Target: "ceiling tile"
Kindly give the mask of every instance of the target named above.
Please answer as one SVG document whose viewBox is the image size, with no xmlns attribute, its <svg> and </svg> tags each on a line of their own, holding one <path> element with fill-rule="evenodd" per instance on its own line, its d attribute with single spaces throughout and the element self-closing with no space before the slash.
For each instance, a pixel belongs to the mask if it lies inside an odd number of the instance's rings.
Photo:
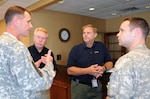
<svg viewBox="0 0 150 99">
<path fill-rule="evenodd" d="M 65 12 L 66 13 L 70 13 L 74 14 L 87 16 L 92 17 L 103 19 L 108 19 L 123 16 L 129 15 L 137 13 L 145 12 L 149 12 L 150 10 L 150 9 L 145 9 L 145 6 L 150 6 L 150 0 L 131 0 L 128 2 L 125 0 L 62 0 L 65 2 L 61 4 L 59 3 L 58 3 L 51 5 L 43 9 L 45 9 L 55 11 Z M 0 7 L 0 15 L 1 13 L 0 19 L 2 19 L 7 8 L 13 5 L 18 5 L 24 7 L 26 7 L 40 0 L 7 0 L 7 2 L 1 6 Z M 126 12 L 121 12 L 121 10 L 131 8 L 131 7 L 135 7 L 139 9 L 139 10 L 130 11 Z M 91 7 L 95 7 L 95 11 L 91 11 L 87 10 Z M 112 13 L 117 13 L 117 15 L 112 15 Z"/>
</svg>

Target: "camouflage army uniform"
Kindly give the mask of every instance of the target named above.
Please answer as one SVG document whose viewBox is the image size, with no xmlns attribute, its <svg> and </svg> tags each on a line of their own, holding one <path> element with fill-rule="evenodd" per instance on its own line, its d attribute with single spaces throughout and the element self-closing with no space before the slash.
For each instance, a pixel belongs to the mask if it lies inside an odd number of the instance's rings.
<svg viewBox="0 0 150 99">
<path fill-rule="evenodd" d="M 129 52 L 125 55 L 119 58 L 115 65 L 114 71 L 110 77 L 110 81 L 108 87 L 108 93 L 109 99 L 150 99 L 150 50 L 144 45 L 140 45 Z"/>
<path fill-rule="evenodd" d="M 41 69 L 42 74 L 43 72 L 43 77 L 40 76 L 34 68 L 30 59 L 30 55 L 27 48 L 24 45 L 24 44 L 19 41 L 12 35 L 6 32 L 4 32 L 2 36 L 0 38 L 0 99 L 39 99 L 40 97 L 40 96 L 39 92 L 46 89 L 50 88 L 51 85 L 54 77 L 55 76 L 55 72 L 53 70 L 53 64 L 50 62 L 46 64 L 45 68 Z"/>
</svg>

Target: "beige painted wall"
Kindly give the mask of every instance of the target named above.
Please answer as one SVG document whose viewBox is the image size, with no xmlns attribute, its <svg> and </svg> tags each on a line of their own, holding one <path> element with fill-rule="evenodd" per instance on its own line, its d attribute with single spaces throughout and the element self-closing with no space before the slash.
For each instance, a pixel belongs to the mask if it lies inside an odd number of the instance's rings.
<svg viewBox="0 0 150 99">
<path fill-rule="evenodd" d="M 2 34 L 5 28 L 5 22 L 6 21 L 2 20 L 0 22 L 0 34 Z"/>
<path fill-rule="evenodd" d="M 88 23 L 95 25 L 98 29 L 98 31 L 105 31 L 106 29 L 106 21 L 104 20 L 93 18 L 76 15 L 63 13 L 51 11 L 45 10 L 39 10 L 41 11 L 32 12 L 32 23 L 34 27 L 31 32 L 30 35 L 30 44 L 33 44 L 33 39 L 32 41 L 33 35 L 33 30 L 37 27 L 45 27 L 49 32 L 49 37 L 46 46 L 51 49 L 54 53 L 55 55 L 55 59 L 57 54 L 61 54 L 62 56 L 62 60 L 58 61 L 56 61 L 58 65 L 59 64 L 66 65 L 68 56 L 68 54 L 73 46 L 82 42 L 82 29 L 81 29 L 83 25 L 90 24 Z M 59 39 L 58 33 L 61 28 L 66 28 L 70 31 L 71 37 L 69 41 L 67 42 L 61 42 Z M 99 35 L 97 39 L 97 40 L 101 40 L 101 35 Z"/>
</svg>

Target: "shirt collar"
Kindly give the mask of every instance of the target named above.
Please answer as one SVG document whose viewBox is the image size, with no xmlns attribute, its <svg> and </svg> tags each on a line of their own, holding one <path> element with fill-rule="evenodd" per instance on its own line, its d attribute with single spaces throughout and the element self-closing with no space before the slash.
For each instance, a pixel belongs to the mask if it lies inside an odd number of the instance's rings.
<svg viewBox="0 0 150 99">
<path fill-rule="evenodd" d="M 4 32 L 3 34 L 8 36 L 16 40 L 18 40 L 15 36 L 8 32 Z"/>
<path fill-rule="evenodd" d="M 85 43 L 83 42 L 82 46 L 83 44 L 83 48 L 88 48 L 90 47 L 87 47 Z M 94 48 L 96 44 L 95 45 L 95 41 L 94 40 L 93 46 L 91 48 Z"/>
<path fill-rule="evenodd" d="M 134 48 L 133 47 L 133 51 L 135 49 L 146 49 L 148 47 L 144 44 L 140 44 L 142 45 L 139 45 Z"/>
</svg>

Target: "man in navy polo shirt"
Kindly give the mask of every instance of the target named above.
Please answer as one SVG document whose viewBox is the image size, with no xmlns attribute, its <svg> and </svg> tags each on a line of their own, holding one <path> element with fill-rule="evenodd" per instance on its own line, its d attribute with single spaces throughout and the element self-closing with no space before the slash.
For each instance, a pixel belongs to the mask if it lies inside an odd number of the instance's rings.
<svg viewBox="0 0 150 99">
<path fill-rule="evenodd" d="M 97 29 L 93 26 L 90 24 L 83 26 L 83 43 L 80 44 L 73 47 L 70 52 L 69 54 L 67 66 L 67 72 L 69 76 L 70 74 L 72 79 L 71 82 L 71 99 L 102 99 L 102 86 L 99 80 L 99 79 L 105 71 L 111 69 L 113 66 L 110 55 L 107 49 L 103 43 L 101 42 L 96 42 L 95 39 L 97 35 Z"/>
</svg>

